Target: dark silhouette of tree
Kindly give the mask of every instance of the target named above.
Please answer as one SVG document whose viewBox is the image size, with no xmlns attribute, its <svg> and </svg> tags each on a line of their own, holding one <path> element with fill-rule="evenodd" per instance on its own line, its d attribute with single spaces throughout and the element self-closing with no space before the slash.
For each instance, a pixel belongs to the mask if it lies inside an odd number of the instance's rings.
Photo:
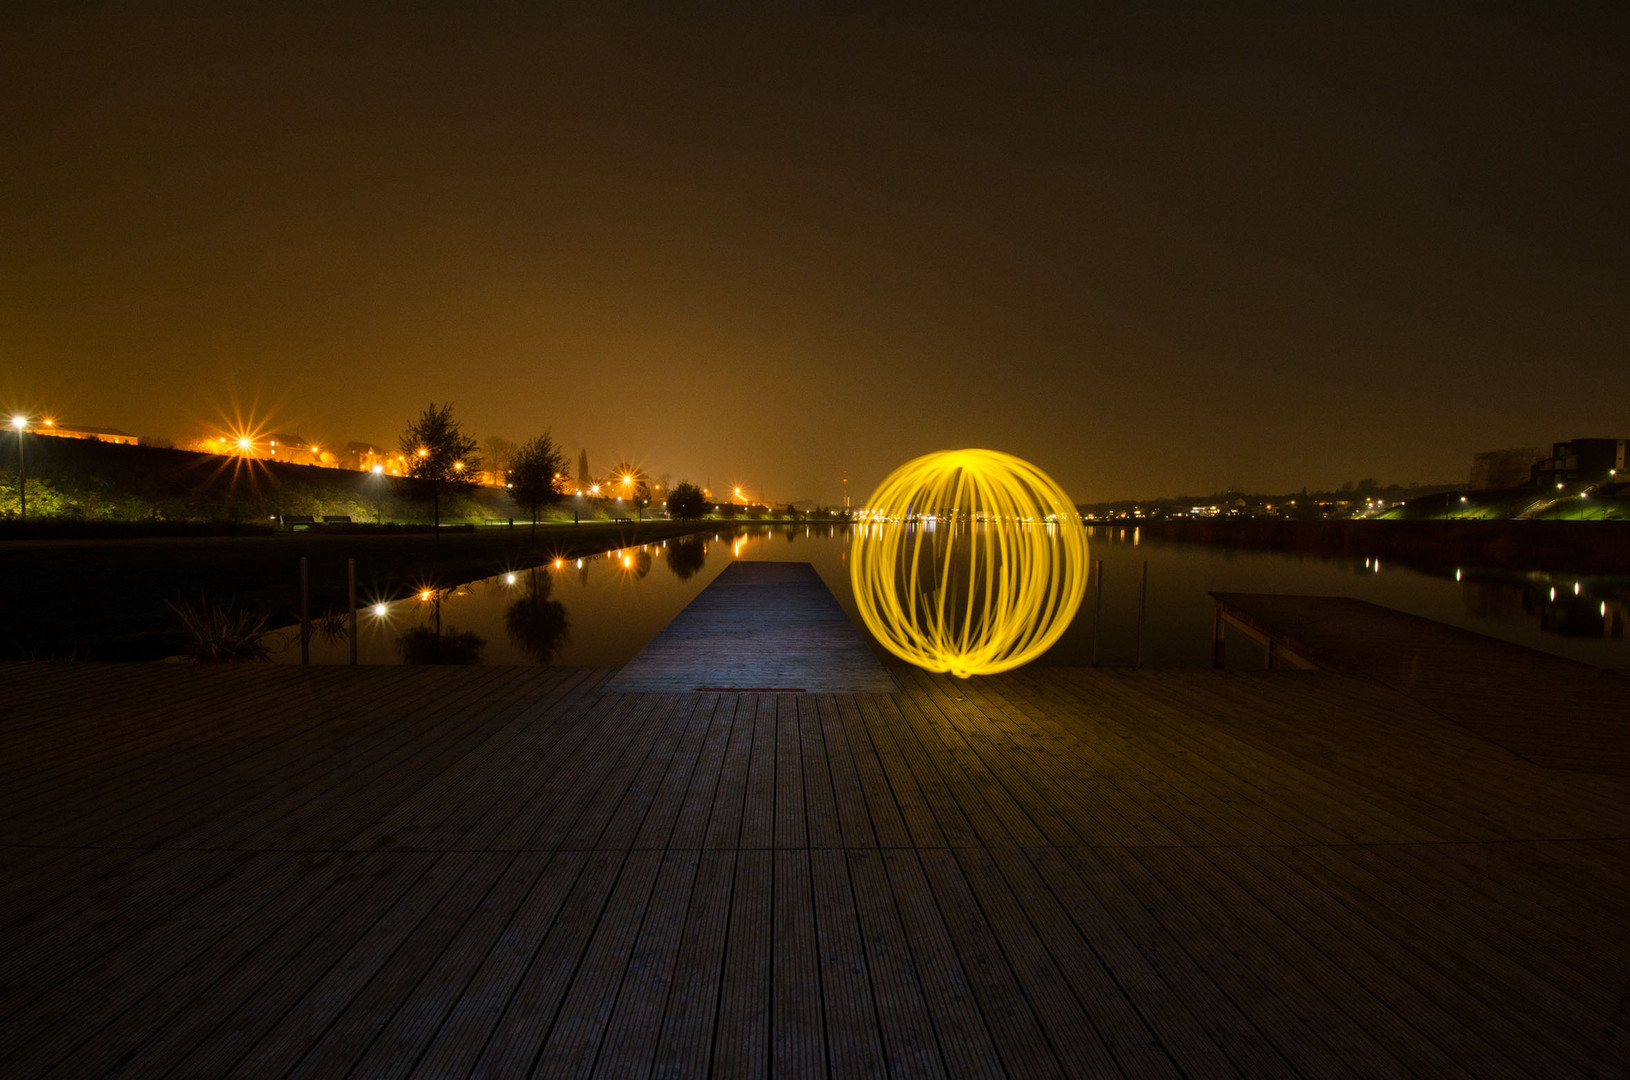
<svg viewBox="0 0 1630 1080">
<path fill-rule="evenodd" d="M 559 501 L 563 496 L 560 485 L 566 464 L 563 454 L 547 432 L 524 443 L 515 453 L 510 464 L 509 494 L 516 503 L 530 511 L 534 535 L 540 509 Z"/>
<path fill-rule="evenodd" d="M 460 631 L 450 625 L 444 632 L 428 626 L 409 628 L 397 638 L 397 646 L 403 657 L 404 663 L 410 665 L 448 664 L 465 665 L 479 664 L 481 652 L 486 640 L 472 631 Z"/>
<path fill-rule="evenodd" d="M 534 568 L 530 573 L 526 590 L 505 612 L 506 629 L 515 646 L 541 664 L 548 664 L 570 636 L 569 617 L 563 604 L 550 598 L 553 577 Z"/>
<path fill-rule="evenodd" d="M 704 538 L 699 536 L 691 536 L 670 542 L 666 549 L 666 562 L 669 569 L 680 581 L 687 580 L 702 569 L 706 564 L 707 544 Z"/>
<path fill-rule="evenodd" d="M 440 495 L 443 491 L 462 492 L 472 490 L 477 484 L 476 475 L 482 462 L 475 439 L 464 434 L 458 422 L 453 419 L 451 403 L 439 407 L 432 402 L 402 434 L 398 444 L 408 464 L 405 474 L 431 493 L 434 524 L 439 528 Z"/>
<path fill-rule="evenodd" d="M 706 500 L 701 489 L 687 481 L 682 481 L 672 489 L 666 504 L 670 517 L 685 520 L 694 520 L 705 516 L 707 505 Z"/>
</svg>

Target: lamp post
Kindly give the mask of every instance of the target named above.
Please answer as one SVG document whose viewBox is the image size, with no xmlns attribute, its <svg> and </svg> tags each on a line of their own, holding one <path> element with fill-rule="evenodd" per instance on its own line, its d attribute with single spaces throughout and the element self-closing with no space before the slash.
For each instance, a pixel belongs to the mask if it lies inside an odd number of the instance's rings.
<svg viewBox="0 0 1630 1080">
<path fill-rule="evenodd" d="M 383 465 L 375 463 L 371 469 L 374 479 L 374 486 L 376 497 L 376 526 L 382 525 L 382 505 Z"/>
<path fill-rule="evenodd" d="M 20 521 L 26 521 L 26 468 L 24 452 L 24 436 L 28 421 L 26 417 L 19 415 L 12 416 L 11 424 L 16 431 L 18 451 L 19 492 L 20 512 Z"/>
</svg>

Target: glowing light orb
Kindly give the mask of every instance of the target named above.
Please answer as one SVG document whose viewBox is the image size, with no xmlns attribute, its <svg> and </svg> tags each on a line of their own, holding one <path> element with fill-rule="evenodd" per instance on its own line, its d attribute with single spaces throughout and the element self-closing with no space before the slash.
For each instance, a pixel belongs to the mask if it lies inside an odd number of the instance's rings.
<svg viewBox="0 0 1630 1080">
<path fill-rule="evenodd" d="M 858 610 L 870 630 L 891 653 L 919 667 L 960 677 L 1005 671 L 1030 662 L 1048 649 L 1069 625 L 1086 589 L 1088 570 L 1086 534 L 1069 496 L 1041 470 L 1017 457 L 995 451 L 971 449 L 931 453 L 907 463 L 888 476 L 871 497 L 850 545 L 850 573 Z"/>
</svg>

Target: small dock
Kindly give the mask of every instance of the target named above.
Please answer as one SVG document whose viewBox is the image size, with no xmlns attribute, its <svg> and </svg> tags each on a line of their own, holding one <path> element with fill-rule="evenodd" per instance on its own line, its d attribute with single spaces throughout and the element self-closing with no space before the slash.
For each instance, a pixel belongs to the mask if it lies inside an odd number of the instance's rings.
<svg viewBox="0 0 1630 1080">
<path fill-rule="evenodd" d="M 899 689 L 893 676 L 884 668 L 810 563 L 804 562 L 733 562 L 606 685 L 609 692 L 773 692 L 886 693 Z"/>
<path fill-rule="evenodd" d="M 1266 646 L 1269 665 L 1336 671 L 1381 683 L 1528 760 L 1547 767 L 1630 776 L 1630 677 L 1352 598 L 1213 592 L 1217 619 L 1216 640 L 1219 667 L 1227 629 L 1233 629 Z"/>
</svg>

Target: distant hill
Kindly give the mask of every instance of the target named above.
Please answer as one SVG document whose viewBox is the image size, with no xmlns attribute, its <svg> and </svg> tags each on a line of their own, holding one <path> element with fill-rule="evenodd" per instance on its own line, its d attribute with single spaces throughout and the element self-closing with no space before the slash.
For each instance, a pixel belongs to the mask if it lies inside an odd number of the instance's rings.
<svg viewBox="0 0 1630 1080">
<path fill-rule="evenodd" d="M 410 522 L 429 519 L 429 504 L 415 495 L 410 481 L 349 470 L 263 461 L 158 447 L 122 445 L 47 436 L 30 436 L 26 448 L 28 517 L 100 521 L 193 521 L 270 522 L 283 514 L 348 515 L 357 521 L 390 520 Z M 443 520 L 500 520 L 514 515 L 515 507 L 500 489 L 486 489 L 444 505 Z M 17 463 L 0 454 L 0 518 L 16 518 L 19 509 Z M 0 442 L 8 452 L 10 439 Z"/>
</svg>

